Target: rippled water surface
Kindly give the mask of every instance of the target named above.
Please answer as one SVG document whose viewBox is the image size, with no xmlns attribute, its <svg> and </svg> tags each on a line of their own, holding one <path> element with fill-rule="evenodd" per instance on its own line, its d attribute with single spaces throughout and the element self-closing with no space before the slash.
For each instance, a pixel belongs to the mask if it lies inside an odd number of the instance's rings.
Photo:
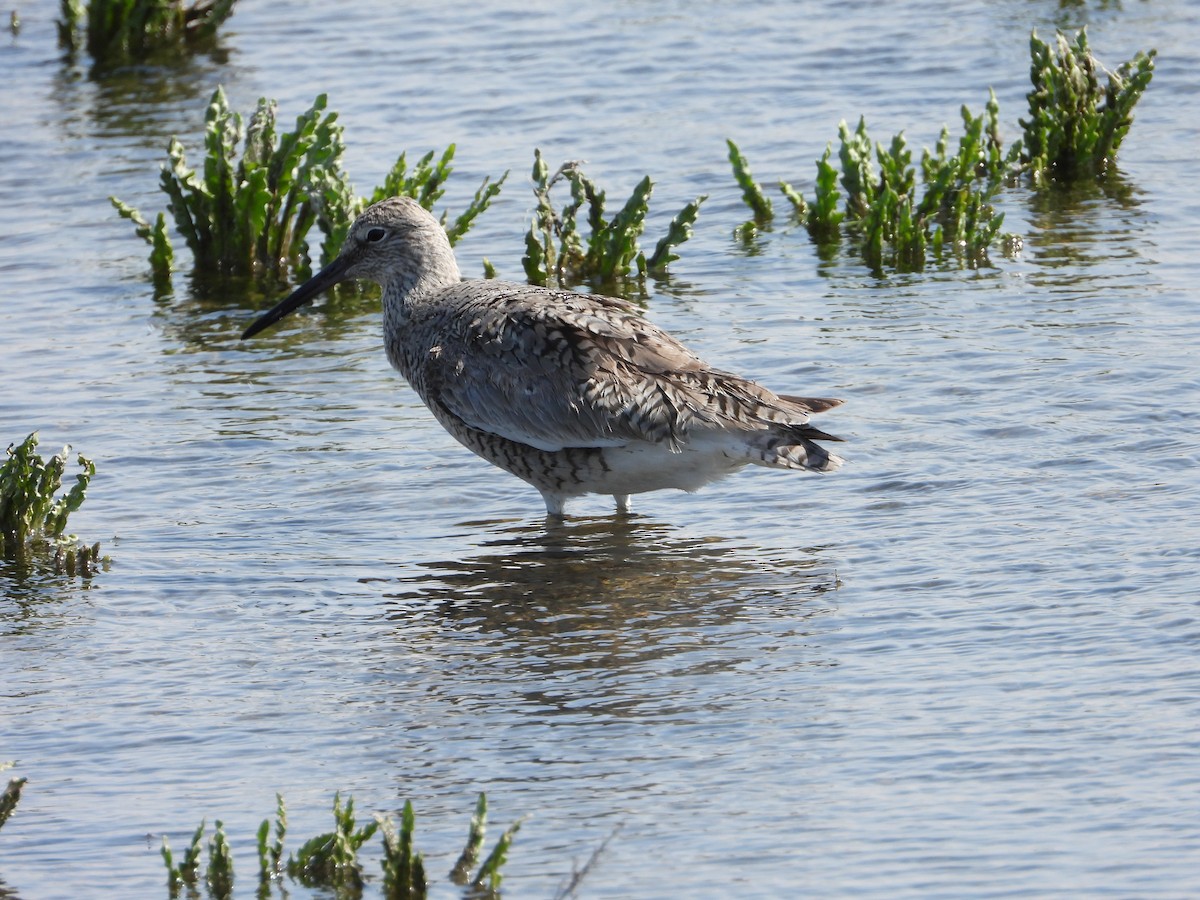
<svg viewBox="0 0 1200 900">
<path fill-rule="evenodd" d="M 73 529 L 103 543 L 112 567 L 87 582 L 0 566 L 0 756 L 30 780 L 17 814 L 0 833 L 0 897 L 163 896 L 160 836 L 180 847 L 203 817 L 223 819 L 236 851 L 239 896 L 253 895 L 253 832 L 283 792 L 297 840 L 326 828 L 333 791 L 352 792 L 361 813 L 395 812 L 412 798 L 436 896 L 456 896 L 442 876 L 460 848 L 476 791 L 487 791 L 496 827 L 528 814 L 506 866 L 505 896 L 546 898 L 620 826 L 581 886 L 581 897 L 728 897 L 1195 896 L 1200 893 L 1200 565 L 1196 252 L 1200 194 L 1192 174 L 1200 125 L 1200 10 L 1188 2 L 1058 5 L 1050 2 L 414 4 L 241 1 L 217 52 L 173 70 L 140 69 L 98 78 L 61 60 L 53 36 L 57 2 L 21 3 L 22 31 L 0 43 L 0 442 L 40 429 L 44 450 L 71 443 L 100 469 Z M 274 96 L 286 122 L 324 91 L 346 127 L 347 167 L 362 192 L 379 181 L 398 153 L 459 145 L 446 204 L 459 209 L 483 177 L 513 170 L 503 195 L 456 249 L 471 276 L 487 256 L 506 277 L 519 278 L 533 148 L 554 162 L 575 158 L 618 199 L 646 172 L 657 181 L 648 235 L 698 193 L 711 195 L 669 284 L 650 285 L 649 313 L 712 361 L 782 390 L 847 398 L 823 423 L 846 438 L 847 468 L 825 479 L 755 469 L 695 494 L 639 496 L 634 517 L 612 517 L 609 498 L 586 499 L 565 524 L 547 527 L 535 491 L 474 459 L 446 436 L 382 358 L 377 307 L 334 315 L 321 306 L 248 343 L 237 337 L 267 298 L 198 298 L 180 274 L 172 296 L 154 298 L 142 246 L 105 200 L 113 193 L 149 212 L 164 207 L 156 172 L 171 134 L 197 148 L 208 95 L 220 82 L 238 110 Z M 781 221 L 747 245 L 732 235 L 746 214 L 724 156 L 731 136 L 763 179 L 807 183 L 839 120 L 865 115 L 878 140 L 902 128 L 918 149 L 995 88 L 1010 135 L 1025 107 L 1029 31 L 1082 25 L 1109 66 L 1156 46 L 1160 62 L 1110 184 L 1047 196 L 1008 191 L 1005 226 L 1024 236 L 1023 252 L 990 268 L 875 278 L 850 257 L 819 261 L 804 232 Z"/>
</svg>

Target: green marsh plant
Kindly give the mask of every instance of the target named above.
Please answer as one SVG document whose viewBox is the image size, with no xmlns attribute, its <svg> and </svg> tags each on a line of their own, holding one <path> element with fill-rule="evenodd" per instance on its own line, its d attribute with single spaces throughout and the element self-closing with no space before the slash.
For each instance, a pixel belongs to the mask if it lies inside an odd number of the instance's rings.
<svg viewBox="0 0 1200 900">
<path fill-rule="evenodd" d="M 76 461 L 80 467 L 75 483 L 66 493 L 57 496 L 68 464 L 69 446 L 47 460 L 37 452 L 38 432 L 32 432 L 20 445 L 9 445 L 6 451 L 7 458 L 0 466 L 0 545 L 6 557 L 25 558 L 31 549 L 46 550 L 52 553 L 56 570 L 87 576 L 93 575 L 100 563 L 99 544 L 84 546 L 74 535 L 65 534 L 69 516 L 84 503 L 89 483 L 96 470 L 92 461 L 79 454 Z"/>
<path fill-rule="evenodd" d="M 470 821 L 467 840 L 463 850 L 451 871 L 450 878 L 454 884 L 463 885 L 470 883 L 470 873 L 477 863 L 485 841 L 487 813 L 486 795 L 481 793 Z"/>
<path fill-rule="evenodd" d="M 385 178 L 384 184 L 376 188 L 370 198 L 362 202 L 359 211 L 369 205 L 394 196 L 408 196 L 418 201 L 424 209 L 431 210 L 445 192 L 445 184 L 453 170 L 452 163 L 457 146 L 451 143 L 435 163 L 435 151 L 428 151 L 410 170 L 403 152 Z M 452 246 L 469 230 L 477 216 L 485 210 L 499 193 L 510 172 L 506 171 L 495 183 L 487 175 L 468 207 L 450 223 L 448 212 L 443 212 L 440 219 Z"/>
<path fill-rule="evenodd" d="M 934 150 L 924 149 L 918 169 L 902 132 L 885 144 L 873 142 L 861 117 L 855 130 L 841 122 L 836 160 L 832 143 L 818 162 L 811 200 L 786 181 L 778 185 L 820 251 L 827 253 L 843 239 L 850 240 L 872 270 L 920 271 L 931 260 L 953 258 L 970 267 L 988 263 L 988 250 L 1000 240 L 1006 250 L 1019 246 L 1019 238 L 1001 234 L 1003 216 L 992 203 L 1003 188 L 1025 177 L 1037 188 L 1053 182 L 1103 176 L 1132 122 L 1132 109 L 1152 77 L 1155 50 L 1138 54 L 1101 83 L 1097 73 L 1102 69 L 1091 54 L 1084 31 L 1071 41 L 1059 32 L 1054 49 L 1033 34 L 1031 40 L 1033 90 L 1028 95 L 1030 119 L 1020 121 L 1025 134 L 1006 149 L 1000 136 L 998 103 L 993 91 L 981 116 L 962 106 L 962 132 L 953 150 L 945 127 Z M 741 228 L 744 233 L 768 223 L 774 213 L 761 185 L 753 180 L 746 159 L 730 140 L 730 160 L 744 200 L 755 218 Z"/>
<path fill-rule="evenodd" d="M 524 820 L 520 819 L 505 830 L 474 876 L 470 874 L 476 864 L 484 846 L 487 816 L 487 803 L 485 794 L 481 793 L 478 798 L 476 808 L 470 822 L 467 841 L 460 856 L 451 870 L 450 879 L 454 884 L 468 887 L 470 896 L 497 896 L 502 880 L 501 871 L 514 838 Z"/>
<path fill-rule="evenodd" d="M 129 64 L 211 46 L 219 27 L 232 13 L 235 0 L 196 0 L 188 4 L 180 0 L 88 0 L 61 0 L 58 27 L 60 44 L 73 54 L 83 47 L 99 65 Z"/>
<path fill-rule="evenodd" d="M 1103 175 L 1108 170 L 1132 123 L 1132 110 L 1153 77 L 1155 50 L 1140 52 L 1113 72 L 1104 70 L 1090 51 L 1085 30 L 1080 31 L 1072 42 L 1059 31 L 1052 46 L 1033 33 L 1030 40 L 1032 89 L 1027 96 L 1030 118 L 1019 120 L 1024 132 L 1024 166 L 1035 185 Z"/>
<path fill-rule="evenodd" d="M 844 235 L 855 241 L 862 257 L 875 270 L 920 271 L 930 258 L 940 260 L 948 253 L 971 266 L 986 262 L 988 249 L 999 233 L 1004 216 L 993 208 L 992 201 L 1003 184 L 1015 154 L 1003 155 L 998 135 L 998 105 L 993 94 L 983 114 L 975 117 L 967 107 L 962 107 L 963 132 L 953 153 L 949 149 L 949 130 L 944 128 L 935 151 L 923 150 L 919 174 L 903 132 L 893 136 L 887 145 L 871 141 L 863 118 L 852 132 L 844 121 L 839 126 L 841 175 L 831 163 L 831 145 L 818 164 L 815 195 L 811 203 L 789 184 L 781 181 L 781 190 L 817 244 L 831 244 Z"/>
<path fill-rule="evenodd" d="M 383 895 L 390 900 L 423 900 L 426 896 L 427 884 L 422 855 L 414 850 L 415 815 L 410 801 L 406 801 L 401 817 L 400 831 L 389 817 L 381 817 L 379 821 L 384 843 L 384 855 L 381 863 L 383 871 Z"/>
<path fill-rule="evenodd" d="M 309 839 L 301 846 L 295 857 L 289 858 L 287 865 L 288 875 L 305 886 L 360 889 L 363 883 L 361 867 L 358 860 L 358 851 L 378 830 L 380 823 L 373 821 L 360 828 L 356 826 L 353 798 L 348 798 L 344 806 L 338 792 L 333 802 L 334 830 Z"/>
<path fill-rule="evenodd" d="M 282 794 L 276 794 L 276 816 L 274 828 L 274 840 L 271 840 L 272 829 L 270 819 L 264 819 L 257 832 L 257 842 L 260 888 L 264 888 L 283 874 L 283 850 L 287 827 L 286 808 Z"/>
<path fill-rule="evenodd" d="M 753 213 L 753 220 L 742 226 L 741 231 L 748 235 L 773 219 L 774 213 L 773 204 L 761 185 L 754 179 L 748 162 L 734 142 L 727 139 L 728 157 L 733 169 L 734 176 L 743 193 L 743 200 Z"/>
<path fill-rule="evenodd" d="M 993 94 L 984 113 L 975 117 L 967 107 L 962 108 L 963 132 L 954 151 L 949 151 L 949 129 L 944 129 L 935 151 L 923 151 L 919 172 L 903 133 L 895 134 L 886 145 L 872 140 L 862 117 L 853 131 L 844 120 L 839 127 L 838 165 L 833 164 L 834 150 L 830 144 L 817 164 L 817 175 L 811 200 L 785 180 L 779 183 L 780 190 L 818 247 L 829 248 L 845 238 L 853 242 L 865 262 L 877 273 L 886 268 L 902 271 L 920 271 L 930 259 L 942 260 L 948 253 L 971 266 L 986 262 L 988 249 L 998 235 L 1004 217 L 991 205 L 1017 155 L 1015 150 L 1003 155 L 998 136 L 998 105 Z M 749 171 L 737 146 L 730 142 L 735 177 L 742 184 Z M 758 223 L 763 221 L 764 204 L 748 202 Z"/>
<path fill-rule="evenodd" d="M 196 276 L 247 276 L 271 285 L 309 271 L 313 255 L 308 238 L 314 226 L 323 235 L 319 257 L 322 264 L 334 258 L 353 220 L 369 202 L 398 194 L 413 196 L 428 209 L 443 196 L 456 148 L 451 144 L 435 164 L 432 150 L 410 169 L 404 152 L 400 155 L 383 184 L 368 198 L 357 197 L 341 162 L 344 151 L 343 130 L 323 93 L 297 119 L 294 131 L 280 131 L 275 101 L 261 99 L 248 121 L 230 108 L 223 88 L 216 88 L 206 112 L 203 164 L 194 169 L 189 166 L 183 144 L 173 137 L 159 178 L 176 230 L 187 242 Z M 165 213 L 160 213 L 151 225 L 138 210 L 116 198 L 109 198 L 120 215 L 134 223 L 135 233 L 150 245 L 150 264 L 157 284 L 165 286 L 176 263 Z M 507 173 L 496 182 L 486 178 L 467 209 L 447 226 L 447 213 L 441 217 L 452 243 L 464 234 L 499 191 Z"/>
<path fill-rule="evenodd" d="M 20 800 L 22 790 L 27 781 L 23 776 L 9 779 L 8 784 L 0 795 L 0 829 L 4 826 L 15 810 Z M 0 766 L 0 772 L 11 768 L 15 765 L 10 762 L 2 762 Z"/>
<path fill-rule="evenodd" d="M 247 126 L 240 114 L 231 110 L 222 87 L 216 88 L 205 115 L 205 158 L 198 171 L 188 166 L 184 145 L 176 138 L 171 139 L 159 180 L 177 231 L 187 240 L 196 273 L 285 278 L 290 270 L 306 265 L 309 253 L 308 232 L 317 224 L 328 234 L 334 227 L 326 210 L 333 206 L 336 218 L 338 201 L 349 192 L 348 180 L 340 166 L 344 145 L 336 112 L 326 112 L 327 95 L 319 94 L 310 108 L 296 119 L 296 130 L 280 133 L 276 120 L 276 103 L 262 99 Z M 151 245 L 150 261 L 156 280 L 169 277 L 175 257 L 163 213 L 150 226 L 136 209 L 113 197 L 109 198 L 120 215 L 134 222 L 136 233 Z"/>
<path fill-rule="evenodd" d="M 160 852 L 168 872 L 167 881 L 169 894 L 172 898 L 177 897 L 182 887 L 197 888 L 202 851 L 202 841 L 207 820 L 203 820 L 195 831 L 190 843 L 178 865 L 176 865 L 174 855 L 166 837 L 164 836 Z"/>
<path fill-rule="evenodd" d="M 704 195 L 687 204 L 675 217 L 649 257 L 640 247 L 639 238 L 643 231 L 653 186 L 649 176 L 643 178 L 620 210 L 610 216 L 606 215 L 606 195 L 582 170 L 580 162 L 568 161 L 552 173 L 537 149 L 532 174 L 536 206 L 531 226 L 525 237 L 526 252 L 522 262 L 529 283 L 567 288 L 584 282 L 600 288 L 618 288 L 630 279 L 643 280 L 649 274 L 663 274 L 670 263 L 678 259 L 674 249 L 689 239 Z M 551 198 L 551 189 L 563 180 L 569 185 L 570 200 L 558 211 Z"/>
<path fill-rule="evenodd" d="M 330 891 L 333 897 L 359 897 L 370 878 L 364 871 L 359 853 L 376 833 L 382 837 L 382 895 L 389 900 L 424 900 L 427 895 L 427 880 L 422 855 L 414 849 L 415 816 L 411 802 L 405 802 L 398 827 L 390 816 L 376 816 L 372 822 L 359 826 L 355 819 L 353 797 L 343 801 L 339 792 L 333 802 L 334 830 L 309 839 L 284 863 L 284 844 L 288 828 L 284 798 L 278 794 L 275 821 L 264 819 L 257 833 L 259 869 L 258 897 L 268 897 L 277 882 L 284 897 L 288 895 L 282 884 L 284 878 L 308 888 Z M 205 843 L 206 820 L 201 822 L 178 862 L 165 835 L 160 852 L 166 868 L 169 897 L 176 898 L 185 888 L 189 897 L 199 897 L 202 888 L 214 900 L 232 896 L 234 880 L 233 857 L 221 822 L 217 821 L 215 834 Z M 487 808 L 486 795 L 480 794 L 471 820 L 467 843 L 449 878 L 466 889 L 466 897 L 499 897 L 503 867 L 515 836 L 524 820 L 519 820 L 504 832 L 489 855 L 472 875 L 484 844 Z"/>
</svg>

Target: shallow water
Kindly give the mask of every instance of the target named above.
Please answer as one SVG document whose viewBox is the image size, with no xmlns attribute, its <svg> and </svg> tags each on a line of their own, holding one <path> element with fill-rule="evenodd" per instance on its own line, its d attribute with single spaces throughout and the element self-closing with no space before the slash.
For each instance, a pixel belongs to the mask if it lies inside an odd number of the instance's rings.
<svg viewBox="0 0 1200 900">
<path fill-rule="evenodd" d="M 0 566 L 0 756 L 30 780 L 17 815 L 0 832 L 0 897 L 162 896 L 161 835 L 180 848 L 202 817 L 223 819 L 236 849 L 240 897 L 253 893 L 253 832 L 283 792 L 296 842 L 326 828 L 333 791 L 352 792 L 361 813 L 393 812 L 412 798 L 436 896 L 456 896 L 441 876 L 460 849 L 476 790 L 488 791 L 494 829 L 529 813 L 505 867 L 507 896 L 547 896 L 621 825 L 583 885 L 583 897 L 1193 896 L 1200 891 L 1200 641 L 1195 250 L 1200 192 L 1189 175 L 1200 123 L 1197 7 L 1180 2 L 1060 9 L 1052 3 L 766 3 L 474 4 L 357 4 L 329 17 L 323 4 L 241 2 L 215 58 L 97 80 L 58 59 L 51 2 L 21 5 L 22 32 L 0 42 L 0 195 L 0 441 L 40 429 L 43 451 L 71 442 L 100 468 L 73 530 L 104 545 L 113 566 L 87 583 Z M 517 278 L 530 197 L 524 181 L 536 146 L 552 161 L 578 158 L 615 199 L 648 172 L 657 182 L 648 236 L 697 193 L 711 195 L 668 285 L 650 285 L 649 313 L 712 361 L 782 390 L 847 398 L 822 424 L 847 438 L 847 468 L 825 479 L 754 470 L 695 494 L 635 497 L 635 517 L 613 518 L 609 498 L 586 499 L 563 526 L 546 528 L 536 493 L 461 451 L 385 365 L 376 310 L 328 315 L 320 306 L 247 343 L 237 337 L 265 300 L 195 298 L 177 275 L 175 295 L 155 300 L 140 243 L 105 201 L 113 193 L 148 212 L 163 208 L 156 172 L 171 134 L 195 148 L 209 93 L 221 82 L 238 110 L 274 96 L 286 122 L 325 90 L 347 129 L 347 168 L 365 192 L 400 153 L 459 145 L 446 204 L 459 209 L 484 176 L 514 171 L 501 198 L 457 248 L 465 272 L 478 275 L 483 256 Z M 918 149 L 994 87 L 1010 129 L 1024 109 L 1028 31 L 1087 24 L 1093 48 L 1110 65 L 1157 46 L 1160 65 L 1122 152 L 1119 178 L 1104 190 L 1005 195 L 1006 226 L 1024 236 L 1023 253 L 992 268 L 875 278 L 851 258 L 820 262 L 802 230 L 780 225 L 745 247 L 732 231 L 747 216 L 725 160 L 725 137 L 737 140 L 760 179 L 806 182 L 839 120 L 865 114 L 876 140 L 902 128 Z"/>
</svg>

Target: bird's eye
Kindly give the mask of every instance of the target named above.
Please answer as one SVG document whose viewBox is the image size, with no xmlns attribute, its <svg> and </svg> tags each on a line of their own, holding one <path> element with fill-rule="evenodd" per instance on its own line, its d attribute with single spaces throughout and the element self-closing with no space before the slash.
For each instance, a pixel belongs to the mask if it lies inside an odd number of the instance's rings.
<svg viewBox="0 0 1200 900">
<path fill-rule="evenodd" d="M 371 243 L 377 243 L 383 240 L 386 236 L 387 232 L 384 228 L 378 227 L 373 227 L 366 234 L 366 240 Z"/>
</svg>

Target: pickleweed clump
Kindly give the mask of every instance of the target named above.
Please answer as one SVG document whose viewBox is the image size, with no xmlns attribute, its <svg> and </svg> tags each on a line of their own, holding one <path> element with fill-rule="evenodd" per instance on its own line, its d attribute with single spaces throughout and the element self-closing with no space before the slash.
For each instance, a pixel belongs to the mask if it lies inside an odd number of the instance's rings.
<svg viewBox="0 0 1200 900">
<path fill-rule="evenodd" d="M 383 837 L 383 856 L 381 863 L 383 874 L 383 894 L 390 900 L 423 900 L 427 894 L 427 882 L 422 855 L 414 850 L 415 816 L 411 801 L 406 801 L 402 811 L 399 831 L 391 818 L 383 816 L 377 817 Z"/>
<path fill-rule="evenodd" d="M 398 829 L 390 816 L 376 815 L 373 821 L 360 827 L 355 820 L 353 797 L 348 797 L 344 804 L 338 792 L 333 801 L 334 829 L 305 841 L 295 855 L 282 862 L 287 821 L 283 796 L 278 794 L 273 842 L 270 819 L 264 820 L 258 831 L 259 882 L 258 896 L 269 896 L 276 881 L 283 896 L 288 896 L 283 879 L 339 897 L 361 896 L 370 877 L 360 858 L 374 834 L 381 834 L 382 896 L 390 900 L 425 900 L 428 887 L 423 855 L 414 848 L 415 816 L 411 801 L 404 804 Z M 167 870 L 168 895 L 174 899 L 186 890 L 186 896 L 199 898 L 203 889 L 211 900 L 220 900 L 232 896 L 234 881 L 233 853 L 221 822 L 217 820 L 214 835 L 205 843 L 206 820 L 202 820 L 178 862 L 165 835 L 162 840 L 161 855 Z M 487 808 L 486 794 L 479 793 L 466 844 L 449 878 L 454 884 L 466 888 L 467 897 L 499 897 L 503 868 L 513 841 L 524 819 L 518 820 L 503 833 L 486 859 L 475 869 L 483 845 Z"/>
<path fill-rule="evenodd" d="M 477 863 L 485 841 L 487 815 L 487 804 L 486 795 L 481 792 L 477 800 L 476 808 L 470 822 L 467 840 L 461 853 L 450 873 L 450 879 L 454 883 L 462 886 L 471 882 L 470 872 Z"/>
<path fill-rule="evenodd" d="M 740 230 L 745 234 L 749 234 L 771 221 L 774 215 L 773 205 L 763 188 L 753 177 L 749 164 L 733 140 L 727 139 L 728 157 L 733 169 L 735 179 L 742 190 L 743 201 L 752 211 L 753 219 L 742 226 Z"/>
<path fill-rule="evenodd" d="M 169 896 L 173 898 L 178 896 L 180 890 L 184 887 L 195 888 L 198 882 L 203 836 L 207 820 L 202 820 L 192 837 L 188 847 L 185 851 L 183 857 L 177 866 L 167 837 L 163 835 L 160 852 L 167 870 L 167 883 Z"/>
<path fill-rule="evenodd" d="M 340 164 L 345 145 L 336 112 L 326 111 L 327 97 L 319 94 L 310 108 L 297 118 L 295 130 L 280 132 L 274 101 L 260 100 L 248 123 L 230 108 L 223 88 L 216 88 L 205 115 L 204 162 L 197 170 L 189 167 L 183 142 L 172 138 L 159 180 L 177 231 L 187 241 L 195 271 L 207 274 L 250 275 L 282 281 L 292 269 L 307 266 L 309 254 L 308 233 L 315 224 L 328 233 L 341 217 L 340 202 L 351 193 L 348 179 Z M 150 263 L 157 279 L 169 278 L 175 258 L 162 212 L 151 226 L 136 210 L 115 198 L 109 198 L 120 214 L 134 222 L 137 234 L 151 244 Z"/>
<path fill-rule="evenodd" d="M 943 260 L 948 256 L 972 266 L 987 262 L 987 254 L 1003 223 L 1003 214 L 996 211 L 991 202 L 1005 181 L 1010 157 L 1002 155 L 998 133 L 998 105 L 993 94 L 984 113 L 975 117 L 967 106 L 962 108 L 963 131 L 955 151 L 949 149 L 949 129 L 944 129 L 935 150 L 923 150 L 919 172 L 903 132 L 893 136 L 888 144 L 872 142 L 862 117 L 853 131 L 844 121 L 840 126 L 839 170 L 831 164 L 832 145 L 818 162 L 814 201 L 808 202 L 794 186 L 781 181 L 781 191 L 792 204 L 795 215 L 819 246 L 836 244 L 844 235 L 855 243 L 864 261 L 874 270 L 921 271 L 930 260 Z"/>
<path fill-rule="evenodd" d="M 61 0 L 58 27 L 60 45 L 72 54 L 84 47 L 98 66 L 125 65 L 160 58 L 169 58 L 189 51 L 211 47 L 220 26 L 232 13 L 235 0 L 195 0 L 189 3 L 182 0 L 87 0 Z"/>
<path fill-rule="evenodd" d="M 20 800 L 22 790 L 27 781 L 24 777 L 9 778 L 8 784 L 0 795 L 0 829 L 7 822 L 14 812 Z M 9 762 L 0 762 L 0 772 L 13 767 L 15 763 Z"/>
<path fill-rule="evenodd" d="M 286 868 L 288 875 L 300 883 L 310 887 L 361 888 L 363 875 L 358 858 L 358 850 L 379 829 L 379 822 L 373 821 L 360 828 L 356 826 L 353 797 L 349 797 L 343 806 L 339 792 L 333 803 L 334 830 L 311 838 L 302 845 L 294 857 L 289 857 Z"/>
<path fill-rule="evenodd" d="M 370 203 L 387 196 L 411 195 L 429 210 L 441 197 L 451 172 L 455 146 L 451 143 L 435 164 L 432 150 L 411 168 L 402 152 L 383 183 L 368 197 L 358 197 L 341 163 L 346 145 L 336 112 L 327 109 L 327 96 L 321 93 L 297 120 L 293 131 L 279 129 L 276 102 L 262 98 L 248 120 L 231 109 L 222 87 L 216 88 L 205 114 L 204 162 L 196 168 L 189 166 L 183 142 L 173 137 L 159 178 L 177 234 L 184 236 L 192 256 L 192 272 L 207 279 L 223 276 L 248 276 L 271 286 L 310 272 L 313 258 L 327 264 L 340 248 L 351 223 Z M 110 196 L 117 213 L 133 222 L 136 234 L 149 243 L 151 269 L 158 287 L 167 285 L 177 260 L 163 212 L 151 224 L 134 207 Z M 467 232 L 478 215 L 486 210 L 508 175 L 495 182 L 486 177 L 469 206 L 450 223 L 445 212 L 441 220 L 452 243 Z M 319 255 L 310 246 L 309 235 L 314 226 L 322 236 Z"/>
<path fill-rule="evenodd" d="M 835 166 L 832 143 L 818 162 L 812 199 L 782 180 L 779 188 L 824 256 L 843 239 L 850 241 L 873 271 L 919 271 L 932 261 L 954 260 L 971 267 L 989 263 L 989 250 L 999 243 L 1005 253 L 1014 252 L 1021 244 L 1018 236 L 1000 233 L 1004 215 L 993 206 L 999 192 L 1026 179 L 1034 187 L 1104 175 L 1130 127 L 1133 107 L 1152 78 L 1155 50 L 1139 54 L 1100 81 L 1102 68 L 1091 53 L 1084 31 L 1072 41 L 1059 32 L 1054 47 L 1031 35 L 1032 90 L 1028 95 L 1030 118 L 1019 121 L 1025 133 L 1006 148 L 1000 136 L 999 105 L 992 91 L 982 115 L 961 107 L 962 131 L 955 149 L 951 150 L 949 129 L 944 128 L 935 150 L 923 150 L 918 171 L 902 131 L 887 144 L 872 142 L 863 117 L 854 129 L 841 122 Z M 739 148 L 730 140 L 730 157 L 735 178 L 755 219 L 742 228 L 758 227 L 770 221 L 773 212 Z"/>
<path fill-rule="evenodd" d="M 643 177 L 621 209 L 610 216 L 606 209 L 606 193 L 584 174 L 579 161 L 567 161 L 552 173 L 539 150 L 534 150 L 533 188 L 537 204 L 531 226 L 525 236 L 526 252 L 522 262 L 530 284 L 566 287 L 587 283 L 594 287 L 619 290 L 631 280 L 641 281 L 649 274 L 661 274 L 678 256 L 672 251 L 690 238 L 704 195 L 689 203 L 673 218 L 666 233 L 648 256 L 638 243 L 643 231 L 653 185 L 649 177 Z M 555 208 L 550 191 L 562 181 L 569 185 L 570 199 L 560 210 Z"/>
<path fill-rule="evenodd" d="M 785 180 L 778 184 L 794 213 L 819 248 L 831 248 L 846 238 L 873 270 L 920 271 L 930 262 L 951 258 L 972 266 L 987 262 L 988 249 L 999 233 L 1004 217 L 991 203 L 1004 182 L 1017 152 L 1001 153 L 998 135 L 998 105 L 993 94 L 984 113 L 975 117 L 967 107 L 962 108 L 963 132 L 954 151 L 950 151 L 948 129 L 944 129 L 935 150 L 924 149 L 918 170 L 903 132 L 894 135 L 886 145 L 871 140 L 864 117 L 853 130 L 844 120 L 839 127 L 839 147 L 835 156 L 832 143 L 818 161 L 812 200 Z M 735 176 L 741 185 L 748 168 L 735 162 Z M 759 222 L 764 206 L 750 204 Z M 730 158 L 741 155 L 734 145 Z"/>
<path fill-rule="evenodd" d="M 271 833 L 271 823 L 269 819 L 264 819 L 257 833 L 257 844 L 259 863 L 259 873 L 260 885 L 268 885 L 272 879 L 280 877 L 283 872 L 283 848 L 287 830 L 286 806 L 282 794 L 276 794 L 277 805 L 273 841 L 269 841 Z"/>
<path fill-rule="evenodd" d="M 1155 50 L 1140 52 L 1113 71 L 1106 70 L 1091 53 L 1085 28 L 1072 41 L 1058 31 L 1052 46 L 1033 33 L 1030 40 L 1032 89 L 1027 96 L 1030 118 L 1019 120 L 1024 131 L 1022 164 L 1036 185 L 1102 176 L 1109 168 L 1133 121 L 1132 110 L 1153 77 Z"/>
<path fill-rule="evenodd" d="M 405 196 L 415 199 L 427 210 L 431 210 L 444 194 L 446 183 L 452 172 L 456 145 L 451 143 L 435 162 L 436 153 L 432 149 L 410 166 L 406 152 L 402 152 L 385 177 L 384 183 L 376 188 L 369 197 L 355 197 L 349 187 L 334 179 L 320 191 L 325 213 L 322 223 L 326 236 L 322 250 L 322 265 L 331 260 L 341 246 L 354 219 L 368 206 L 390 197 Z M 469 231 L 478 216 L 488 208 L 501 189 L 509 174 L 507 170 L 494 182 L 486 175 L 467 207 L 451 221 L 448 210 L 441 213 L 440 221 L 452 246 Z"/>
<path fill-rule="evenodd" d="M 92 461 L 81 455 L 77 456 L 78 471 L 74 485 L 64 494 L 58 495 L 68 463 L 69 446 L 47 460 L 37 452 L 38 432 L 32 432 L 22 443 L 9 445 L 4 462 L 0 466 L 0 549 L 7 558 L 27 558 L 33 553 L 42 553 L 52 560 L 55 570 L 74 575 L 91 576 L 105 560 L 101 560 L 98 543 L 88 546 L 66 531 L 69 516 L 83 505 L 88 486 L 96 470 Z"/>
</svg>

